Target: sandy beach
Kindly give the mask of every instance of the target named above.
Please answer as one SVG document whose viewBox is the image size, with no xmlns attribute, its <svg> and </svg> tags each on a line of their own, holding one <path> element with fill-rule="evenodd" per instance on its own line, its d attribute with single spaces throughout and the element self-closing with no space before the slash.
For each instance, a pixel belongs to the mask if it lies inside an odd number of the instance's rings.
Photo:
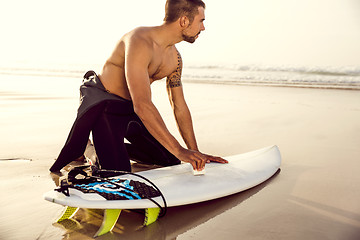
<svg viewBox="0 0 360 240">
<path fill-rule="evenodd" d="M 202 84 L 184 82 L 184 87 L 186 98 L 192 114 L 194 126 L 201 151 L 221 156 L 227 156 L 242 153 L 275 144 L 279 146 L 283 160 L 280 172 L 268 181 L 247 191 L 222 199 L 186 206 L 170 208 L 167 215 L 148 227 L 140 228 L 143 218 L 140 214 L 124 211 L 112 233 L 102 236 L 97 239 L 265 239 L 306 239 L 310 240 L 329 239 L 354 240 L 360 238 L 360 160 L 360 91 L 278 87 Z M 52 81 L 42 81 L 35 77 L 38 90 L 30 91 L 24 82 L 21 87 L 5 85 L 12 76 L 1 76 L 0 83 L 7 87 L 0 89 L 0 149 L 0 239 L 8 240 L 45 239 L 91 239 L 101 223 L 102 211 L 79 211 L 75 217 L 80 225 L 64 226 L 52 225 L 62 210 L 62 206 L 43 201 L 42 194 L 54 188 L 55 184 L 48 170 L 62 147 L 75 117 L 78 104 L 78 86 L 81 80 L 66 80 L 57 85 Z M 167 97 L 164 82 L 159 82 L 152 85 L 153 99 L 171 132 L 180 140 Z"/>
</svg>

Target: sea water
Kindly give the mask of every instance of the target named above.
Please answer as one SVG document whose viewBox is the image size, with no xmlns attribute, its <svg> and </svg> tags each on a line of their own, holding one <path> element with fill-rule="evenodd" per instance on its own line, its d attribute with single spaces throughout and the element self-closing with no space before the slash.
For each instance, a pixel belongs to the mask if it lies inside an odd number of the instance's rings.
<svg viewBox="0 0 360 240">
<path fill-rule="evenodd" d="M 228 65 L 209 65 L 189 66 L 183 69 L 183 78 L 198 82 L 210 82 L 222 84 L 236 84 L 259 85 L 298 87 L 325 88 L 352 89 L 360 89 L 360 67 L 325 67 L 271 66 L 230 64 Z"/>
<path fill-rule="evenodd" d="M 324 88 L 347 89 L 360 89 L 360 66 L 325 67 L 307 66 L 272 66 L 231 64 L 221 65 L 188 65 L 184 64 L 182 78 L 184 82 L 209 83 L 221 84 L 252 85 L 280 86 L 295 87 Z M 67 79 L 72 78 L 81 78 L 86 71 L 92 69 L 96 71 L 92 66 L 101 66 L 94 64 L 84 64 L 54 65 L 48 64 L 39 65 L 19 64 L 10 66 L 0 66 L 0 74 L 10 76 L 23 76 L 22 79 L 33 77 L 41 77 L 50 79 L 57 78 Z"/>
</svg>

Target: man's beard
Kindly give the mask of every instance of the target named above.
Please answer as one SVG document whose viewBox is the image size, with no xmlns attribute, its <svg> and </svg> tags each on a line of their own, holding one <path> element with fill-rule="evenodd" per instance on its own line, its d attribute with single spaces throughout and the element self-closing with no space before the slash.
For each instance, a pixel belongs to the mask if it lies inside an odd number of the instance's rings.
<svg viewBox="0 0 360 240">
<path fill-rule="evenodd" d="M 182 34 L 183 40 L 190 43 L 194 43 L 196 39 L 196 37 L 201 33 L 199 32 L 198 34 L 194 36 L 190 36 L 186 35 L 183 33 Z"/>
</svg>

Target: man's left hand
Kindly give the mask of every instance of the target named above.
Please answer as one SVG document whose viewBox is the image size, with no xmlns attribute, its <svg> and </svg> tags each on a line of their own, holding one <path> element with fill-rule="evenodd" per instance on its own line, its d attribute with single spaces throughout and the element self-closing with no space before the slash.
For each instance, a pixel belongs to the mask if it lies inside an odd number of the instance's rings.
<svg viewBox="0 0 360 240">
<path fill-rule="evenodd" d="M 210 155 L 206 154 L 203 154 L 207 159 L 206 163 L 215 162 L 224 164 L 228 163 L 228 161 L 220 157 Z"/>
</svg>

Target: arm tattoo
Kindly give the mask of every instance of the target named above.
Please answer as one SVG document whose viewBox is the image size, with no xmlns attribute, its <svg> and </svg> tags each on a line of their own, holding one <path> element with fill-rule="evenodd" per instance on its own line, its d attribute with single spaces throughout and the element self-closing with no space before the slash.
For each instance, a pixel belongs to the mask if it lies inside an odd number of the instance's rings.
<svg viewBox="0 0 360 240">
<path fill-rule="evenodd" d="M 173 88 L 182 86 L 181 80 L 182 64 L 182 60 L 179 52 L 177 50 L 177 60 L 178 62 L 176 71 L 171 74 L 171 75 L 167 77 L 167 83 L 168 87 Z"/>
</svg>

